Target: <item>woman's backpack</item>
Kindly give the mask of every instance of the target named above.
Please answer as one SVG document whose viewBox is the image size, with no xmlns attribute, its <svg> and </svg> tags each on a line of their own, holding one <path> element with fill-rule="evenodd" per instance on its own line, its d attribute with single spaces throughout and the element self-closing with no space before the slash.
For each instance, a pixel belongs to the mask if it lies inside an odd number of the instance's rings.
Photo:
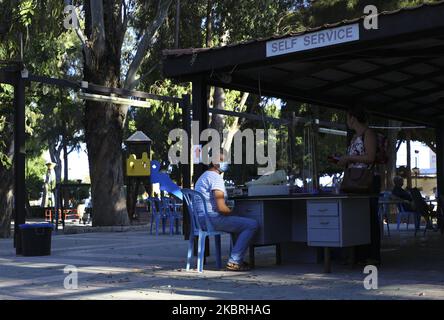
<svg viewBox="0 0 444 320">
<path fill-rule="evenodd" d="M 375 164 L 387 164 L 389 159 L 388 152 L 388 139 L 385 135 L 380 132 L 377 131 L 375 132 L 376 136 L 376 142 L 377 146 L 375 158 Z M 363 141 L 364 142 L 365 133 L 362 137 Z"/>
</svg>

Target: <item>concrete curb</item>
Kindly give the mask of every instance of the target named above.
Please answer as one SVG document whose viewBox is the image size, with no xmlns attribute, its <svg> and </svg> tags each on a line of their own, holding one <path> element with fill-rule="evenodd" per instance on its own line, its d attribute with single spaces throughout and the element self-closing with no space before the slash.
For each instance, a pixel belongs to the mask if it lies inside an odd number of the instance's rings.
<svg viewBox="0 0 444 320">
<path fill-rule="evenodd" d="M 147 223 L 147 225 L 125 226 L 105 226 L 101 227 L 81 226 L 65 226 L 64 233 L 65 234 L 79 234 L 83 233 L 104 232 L 118 232 L 141 231 L 147 231 L 149 230 L 149 226 Z"/>
</svg>

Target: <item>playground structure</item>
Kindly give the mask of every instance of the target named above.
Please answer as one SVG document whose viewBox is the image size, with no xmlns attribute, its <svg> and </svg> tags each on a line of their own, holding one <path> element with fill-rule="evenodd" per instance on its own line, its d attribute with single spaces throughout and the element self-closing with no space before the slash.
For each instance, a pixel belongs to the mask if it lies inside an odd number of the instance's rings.
<svg viewBox="0 0 444 320">
<path fill-rule="evenodd" d="M 140 185 L 144 187 L 149 196 L 153 196 L 153 191 L 152 184 L 159 183 L 161 193 L 165 191 L 181 200 L 182 195 L 178 186 L 171 180 L 167 174 L 160 171 L 161 166 L 159 162 L 155 160 L 151 160 L 151 139 L 141 131 L 137 131 L 125 141 L 127 147 L 125 165 L 124 171 L 126 176 L 125 181 L 127 188 L 127 208 L 129 217 L 131 221 L 136 218 L 136 206 Z"/>
</svg>

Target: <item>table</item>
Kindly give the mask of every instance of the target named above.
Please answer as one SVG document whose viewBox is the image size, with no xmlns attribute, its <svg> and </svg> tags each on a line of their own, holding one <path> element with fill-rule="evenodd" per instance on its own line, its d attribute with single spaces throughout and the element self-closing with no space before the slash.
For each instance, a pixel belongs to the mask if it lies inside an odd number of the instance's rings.
<svg viewBox="0 0 444 320">
<path fill-rule="evenodd" d="M 303 243 L 309 247 L 319 247 L 324 248 L 324 272 L 331 272 L 330 257 L 330 248 L 337 247 L 351 247 L 370 243 L 370 199 L 376 195 L 365 195 L 327 194 L 323 195 L 301 194 L 302 195 L 231 197 L 235 202 L 234 214 L 254 219 L 258 221 L 260 227 L 250 246 L 250 264 L 254 267 L 254 246 L 276 245 L 276 262 L 280 263 L 282 243 Z"/>
</svg>

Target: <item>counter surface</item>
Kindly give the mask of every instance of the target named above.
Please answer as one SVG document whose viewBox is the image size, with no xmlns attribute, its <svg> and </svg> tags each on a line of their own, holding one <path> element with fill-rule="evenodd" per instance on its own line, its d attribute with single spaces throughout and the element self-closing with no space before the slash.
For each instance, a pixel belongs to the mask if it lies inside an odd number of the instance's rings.
<svg viewBox="0 0 444 320">
<path fill-rule="evenodd" d="M 252 200 L 250 201 L 257 200 L 263 201 L 272 200 L 311 200 L 334 199 L 353 199 L 372 198 L 376 198 L 379 196 L 375 194 L 332 194 L 328 193 L 324 194 L 312 194 L 306 193 L 308 194 L 301 194 L 281 195 L 277 195 L 269 196 L 271 195 L 263 196 L 233 196 L 228 198 L 231 200 Z"/>
</svg>

